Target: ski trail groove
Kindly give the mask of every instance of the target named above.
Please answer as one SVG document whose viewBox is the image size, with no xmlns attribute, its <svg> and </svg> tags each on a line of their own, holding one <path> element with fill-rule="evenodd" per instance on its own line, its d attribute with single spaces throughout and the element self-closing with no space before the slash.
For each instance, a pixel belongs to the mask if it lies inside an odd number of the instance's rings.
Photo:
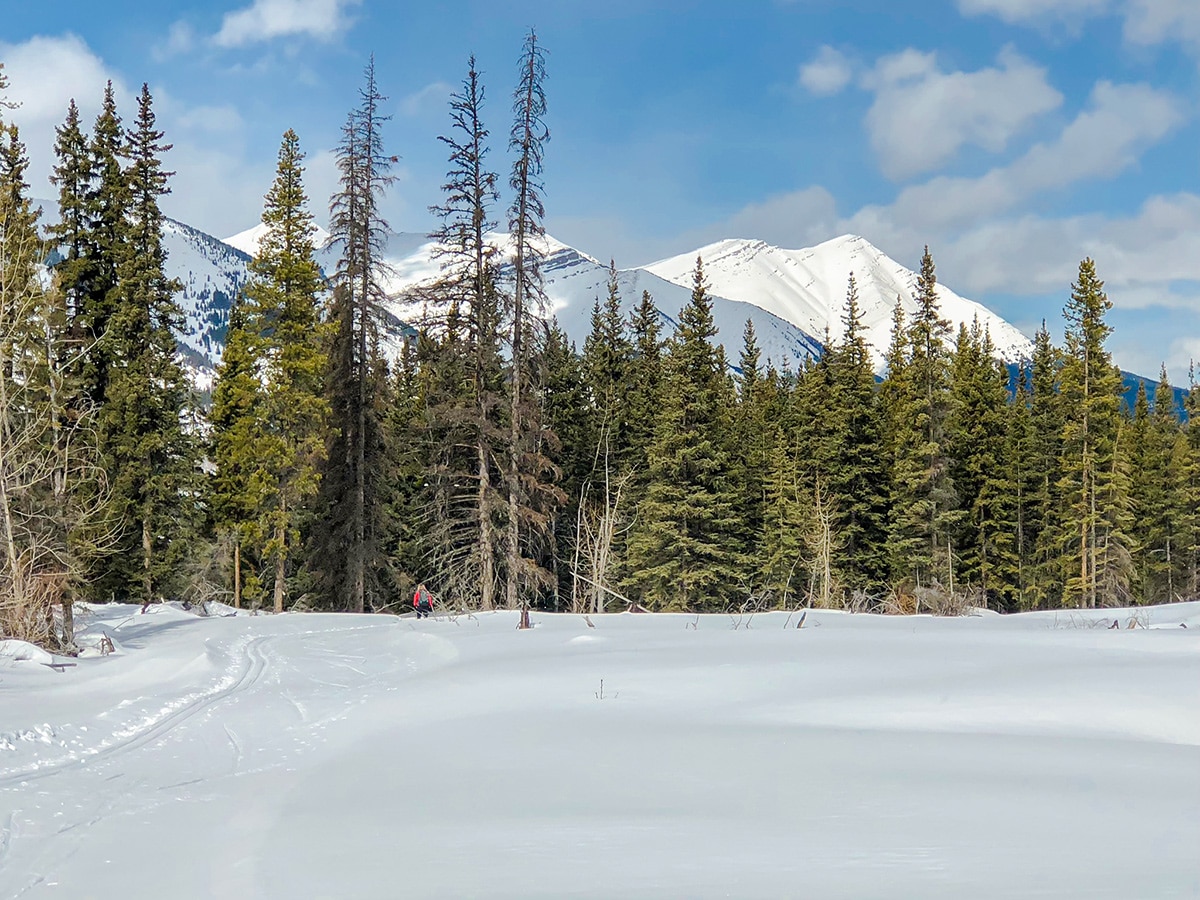
<svg viewBox="0 0 1200 900">
<path fill-rule="evenodd" d="M 42 779 L 63 771 L 112 757 L 117 754 L 133 750 L 152 742 L 216 703 L 245 691 L 260 679 L 266 667 L 266 656 L 260 646 L 274 636 L 259 636 L 249 639 L 244 646 L 244 657 L 240 672 L 229 684 L 225 678 L 198 694 L 182 698 L 178 705 L 154 715 L 147 721 L 134 728 L 130 734 L 119 737 L 112 741 L 45 763 L 34 763 L 0 774 L 0 788 Z"/>
</svg>

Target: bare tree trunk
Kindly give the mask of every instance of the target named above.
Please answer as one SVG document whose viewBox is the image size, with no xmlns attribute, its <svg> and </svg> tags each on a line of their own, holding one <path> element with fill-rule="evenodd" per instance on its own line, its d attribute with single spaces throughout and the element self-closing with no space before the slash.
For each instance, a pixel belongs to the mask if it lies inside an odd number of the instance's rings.
<svg viewBox="0 0 1200 900">
<path fill-rule="evenodd" d="M 480 603 L 483 610 L 492 610 L 495 605 L 494 593 L 495 589 L 495 552 L 490 509 L 490 478 L 488 452 L 482 437 L 477 445 L 479 482 L 478 494 L 479 534 L 479 550 L 481 567 Z"/>
<path fill-rule="evenodd" d="M 274 608 L 275 613 L 283 613 L 286 587 L 286 533 L 282 523 L 277 526 L 276 533 L 277 548 L 275 559 Z M 281 514 L 284 510 L 284 501 L 281 500 Z"/>
<path fill-rule="evenodd" d="M 234 543 L 234 604 L 235 608 L 240 609 L 242 605 L 241 566 L 240 537 L 235 532 Z"/>
<path fill-rule="evenodd" d="M 143 564 L 143 581 L 144 605 L 153 602 L 153 579 L 152 575 L 153 553 L 153 542 L 150 518 L 147 514 L 143 519 L 142 534 Z"/>
</svg>

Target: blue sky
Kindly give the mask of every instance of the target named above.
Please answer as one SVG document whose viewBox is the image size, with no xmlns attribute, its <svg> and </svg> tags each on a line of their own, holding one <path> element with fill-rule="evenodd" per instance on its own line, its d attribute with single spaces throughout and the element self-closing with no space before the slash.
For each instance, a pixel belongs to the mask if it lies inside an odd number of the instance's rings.
<svg viewBox="0 0 1200 900">
<path fill-rule="evenodd" d="M 30 145 L 36 191 L 47 197 L 48 149 L 71 96 L 92 117 L 107 77 L 117 84 L 126 114 L 139 83 L 148 81 L 170 141 L 174 192 L 164 205 L 169 214 L 222 237 L 256 223 L 283 130 L 295 127 L 309 156 L 309 187 L 320 220 L 333 179 L 331 151 L 372 51 L 392 118 L 385 142 L 402 159 L 387 211 L 395 228 L 425 232 L 446 164 L 437 136 L 447 128 L 446 101 L 474 51 L 484 72 L 495 167 L 505 172 L 510 98 L 522 36 L 535 25 L 548 58 L 547 225 L 552 234 L 596 256 L 635 266 L 725 237 L 750 237 L 798 248 L 847 232 L 859 233 L 911 268 L 928 242 L 945 283 L 1031 331 L 1044 316 L 1055 329 L 1080 258 L 1093 255 L 1114 303 L 1112 348 L 1122 366 L 1153 375 L 1165 360 L 1176 383 L 1186 382 L 1188 362 L 1200 354 L 1200 2 L 1193 0 L 770 0 L 743 3 L 636 0 L 416 3 L 369 0 L 111 0 L 105 1 L 9 4 L 0 49 L 20 109 L 13 113 Z"/>
</svg>

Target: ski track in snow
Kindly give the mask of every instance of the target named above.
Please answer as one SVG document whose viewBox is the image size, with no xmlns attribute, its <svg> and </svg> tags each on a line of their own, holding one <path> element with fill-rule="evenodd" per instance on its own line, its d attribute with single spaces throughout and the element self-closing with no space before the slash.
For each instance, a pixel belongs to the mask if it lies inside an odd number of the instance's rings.
<svg viewBox="0 0 1200 900">
<path fill-rule="evenodd" d="M 233 649 L 242 663 L 233 671 L 227 671 L 225 677 L 207 689 L 180 697 L 148 716 L 113 733 L 112 737 L 86 749 L 11 769 L 0 769 L 0 788 L 13 784 L 29 782 L 55 774 L 60 770 L 80 765 L 118 753 L 129 751 L 153 741 L 213 704 L 245 690 L 260 677 L 267 663 L 260 646 L 269 638 L 259 636 L 247 639 Z"/>
</svg>

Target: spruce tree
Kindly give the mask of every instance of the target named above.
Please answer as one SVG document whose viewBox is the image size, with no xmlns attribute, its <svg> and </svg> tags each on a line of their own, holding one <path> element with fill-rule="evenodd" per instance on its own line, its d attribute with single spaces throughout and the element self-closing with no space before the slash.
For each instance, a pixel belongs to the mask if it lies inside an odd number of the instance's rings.
<svg viewBox="0 0 1200 900">
<path fill-rule="evenodd" d="M 717 332 L 712 317 L 712 303 L 698 258 L 690 303 L 680 312 L 678 328 L 667 358 L 661 406 L 650 454 L 649 477 L 629 541 L 629 582 L 650 607 L 673 610 L 720 610 L 738 597 L 745 560 L 736 538 L 742 528 L 725 474 L 730 462 L 724 407 L 728 400 L 723 354 L 712 342 Z"/>
<path fill-rule="evenodd" d="M 743 345 L 739 360 L 738 390 L 736 404 L 733 410 L 733 433 L 734 451 L 730 476 L 740 500 L 739 516 L 745 527 L 743 539 L 748 549 L 759 539 L 763 531 L 764 484 L 774 442 L 774 436 L 768 422 L 768 403 L 770 399 L 761 365 L 761 355 L 752 319 L 747 319 L 743 332 Z"/>
<path fill-rule="evenodd" d="M 1060 391 L 1061 353 L 1053 344 L 1044 321 L 1035 336 L 1033 357 L 1031 361 L 1029 413 L 1031 436 L 1027 467 L 1028 479 L 1028 512 L 1025 522 L 1027 556 L 1022 568 L 1027 574 L 1026 606 L 1052 608 L 1061 605 L 1062 581 L 1056 542 L 1063 515 L 1059 497 L 1062 437 L 1064 424 L 1064 402 Z"/>
<path fill-rule="evenodd" d="M 629 457 L 632 468 L 643 475 L 647 469 L 646 455 L 653 438 L 659 404 L 662 376 L 662 348 L 660 315 L 649 292 L 643 291 L 640 302 L 631 314 L 630 327 L 632 346 L 632 357 L 629 365 L 626 398 Z"/>
<path fill-rule="evenodd" d="M 65 299 L 56 284 L 46 284 L 40 269 L 49 251 L 36 232 L 41 211 L 30 202 L 25 175 L 28 163 L 17 127 L 0 120 L 0 635 L 37 641 L 65 653 L 74 653 L 73 603 L 85 578 L 87 562 L 105 549 L 107 492 L 97 452 L 93 410 L 73 405 L 80 389 L 73 376 L 86 349 L 70 339 Z M 56 622 L 53 606 L 62 610 Z"/>
<path fill-rule="evenodd" d="M 1032 589 L 1036 510 L 1035 501 L 1039 485 L 1032 458 L 1036 441 L 1032 422 L 1031 391 L 1027 366 L 1020 364 L 1014 396 L 1008 407 L 1002 462 L 1010 492 L 1008 503 L 1012 518 L 1012 532 L 996 534 L 996 541 L 1002 552 L 1009 554 L 1015 566 L 1007 592 L 1011 607 L 1021 610 L 1031 609 L 1035 602 Z"/>
<path fill-rule="evenodd" d="M 340 253 L 331 281 L 330 326 L 333 332 L 326 380 L 332 433 L 321 475 L 320 513 L 311 536 L 309 560 L 324 604 L 354 612 L 366 611 L 368 599 L 390 592 L 387 550 L 384 546 L 387 460 L 383 422 L 387 384 L 386 368 L 380 353 L 381 310 L 385 297 L 383 252 L 389 228 L 379 209 L 385 190 L 395 180 L 389 173 L 392 160 L 383 150 L 382 127 L 389 117 L 381 111 L 385 97 L 378 91 L 373 57 L 365 70 L 359 106 L 349 114 L 336 152 L 340 187 L 331 199 L 331 236 Z"/>
<path fill-rule="evenodd" d="M 953 590 L 954 570 L 954 549 L 951 540 L 958 521 L 957 499 L 951 475 L 947 425 L 950 408 L 950 355 L 946 344 L 950 324 L 940 316 L 933 260 L 926 247 L 918 282 L 917 309 L 907 336 L 908 356 L 904 364 L 904 387 L 896 411 L 893 453 L 891 526 L 888 543 L 894 577 L 920 586 L 934 584 Z"/>
<path fill-rule="evenodd" d="M 778 608 L 790 607 L 801 592 L 808 570 L 805 564 L 807 549 L 805 538 L 811 531 L 807 505 L 804 500 L 794 448 L 781 427 L 771 427 L 771 450 L 763 475 L 763 514 L 758 544 L 759 580 L 763 596 Z"/>
<path fill-rule="evenodd" d="M 86 262 L 72 268 L 64 285 L 72 299 L 73 331 L 90 346 L 81 373 L 84 393 L 97 408 L 106 404 L 111 369 L 115 362 L 116 340 L 108 335 L 109 326 L 121 302 L 118 267 L 126 251 L 126 212 L 132 201 L 126 171 L 122 161 L 126 151 L 125 131 L 117 111 L 114 90 L 110 81 L 106 87 L 101 111 L 95 121 L 87 150 L 87 163 L 91 180 L 84 197 L 84 217 L 86 221 Z"/>
<path fill-rule="evenodd" d="M 1006 442 L 1011 421 L 1007 394 L 1008 370 L 996 357 L 990 334 L 975 318 L 970 328 L 961 325 L 952 363 L 951 412 L 948 427 L 953 451 L 952 476 L 963 514 L 957 537 L 959 569 L 955 576 L 963 583 L 979 584 L 989 599 L 1002 600 L 1005 606 L 1010 599 L 1019 566 L 1013 537 L 1018 527 L 1014 475 L 1005 465 Z"/>
<path fill-rule="evenodd" d="M 1194 366 L 1189 371 L 1189 390 L 1185 397 L 1184 408 L 1187 418 L 1183 433 L 1176 440 L 1171 460 L 1172 483 L 1180 503 L 1180 535 L 1172 556 L 1177 579 L 1174 595 L 1189 597 L 1200 595 L 1200 388 Z"/>
<path fill-rule="evenodd" d="M 484 88 L 473 55 L 468 60 L 468 74 L 450 102 L 452 128 L 449 135 L 438 137 L 450 150 L 450 166 L 443 188 L 443 202 L 432 210 L 441 222 L 432 236 L 438 244 L 442 270 L 441 282 L 434 291 L 441 299 L 456 301 L 465 321 L 462 349 L 471 363 L 470 390 L 463 396 L 465 439 L 474 452 L 463 480 L 463 490 L 472 490 L 472 500 L 464 502 L 469 524 L 471 552 L 461 557 L 466 568 L 458 575 L 446 570 L 440 574 L 460 584 L 468 602 L 488 610 L 495 606 L 499 567 L 497 557 L 498 516 L 503 510 L 506 495 L 501 491 L 507 435 L 502 416 L 506 403 L 500 347 L 501 297 L 497 287 L 495 248 L 487 236 L 494 226 L 492 207 L 498 199 L 497 177 L 486 164 L 488 132 L 483 123 Z"/>
<path fill-rule="evenodd" d="M 880 587 L 887 576 L 884 554 L 887 475 L 884 465 L 874 372 L 863 329 L 855 280 L 852 274 L 848 282 L 846 302 L 842 317 L 842 337 L 828 351 L 831 417 L 828 425 L 841 449 L 831 463 L 828 475 L 828 494 L 836 512 L 834 526 L 841 546 L 835 566 L 840 582 L 851 589 L 868 590 Z"/>
<path fill-rule="evenodd" d="M 217 372 L 209 418 L 211 431 L 209 451 L 214 468 L 208 484 L 208 503 L 213 526 L 218 536 L 229 539 L 233 553 L 233 606 L 240 608 L 244 601 L 256 608 L 261 604 L 261 576 L 256 567 L 261 558 L 262 540 L 256 524 L 265 504 L 267 487 L 260 475 L 258 463 L 262 449 L 262 431 L 264 395 L 260 365 L 261 339 L 258 320 L 248 308 L 248 302 L 240 297 L 235 299 L 230 311 L 225 346 Z"/>
<path fill-rule="evenodd" d="M 524 42 L 513 103 L 514 120 L 510 132 L 509 147 L 514 156 L 509 185 L 513 192 L 508 218 L 513 257 L 509 421 L 510 427 L 507 468 L 508 510 L 505 563 L 505 604 L 512 609 L 525 604 L 520 589 L 551 585 L 553 576 L 536 560 L 535 547 L 545 542 L 547 529 L 563 496 L 553 483 L 552 472 L 543 464 L 545 433 L 541 416 L 536 314 L 545 308 L 545 294 L 541 271 L 544 210 L 542 176 L 545 145 L 550 135 L 545 123 L 545 54 L 532 29 Z"/>
<path fill-rule="evenodd" d="M 283 136 L 274 183 L 266 196 L 262 222 L 266 228 L 250 266 L 251 279 L 246 294 L 261 362 L 264 390 L 257 429 L 255 481 L 266 491 L 256 519 L 265 557 L 274 562 L 271 580 L 274 610 L 282 613 L 287 593 L 288 564 L 299 542 L 301 513 L 317 492 L 330 411 L 323 380 L 327 363 L 318 304 L 323 287 L 321 274 L 314 257 L 314 225 L 303 183 L 303 158 L 296 133 L 289 129 Z"/>
<path fill-rule="evenodd" d="M 112 485 L 115 513 L 124 526 L 117 553 L 103 560 L 92 587 L 94 597 L 150 602 L 175 593 L 181 588 L 180 567 L 194 533 L 198 511 L 198 448 L 196 438 L 183 429 L 193 401 L 188 381 L 176 359 L 174 331 L 182 325 L 182 316 L 174 297 L 180 286 L 166 275 L 160 197 L 167 193 L 170 173 L 163 170 L 160 155 L 171 149 L 156 126 L 149 88 L 143 84 L 135 127 L 128 131 L 125 154 L 129 163 L 123 179 L 129 204 L 119 230 L 117 281 L 114 293 L 117 303 L 104 334 L 113 361 L 100 414 L 101 437 Z"/>
<path fill-rule="evenodd" d="M 1059 484 L 1059 491 L 1064 515 L 1058 531 L 1058 549 L 1064 584 L 1063 605 L 1089 608 L 1129 601 L 1130 556 L 1127 532 L 1129 494 L 1125 467 L 1121 411 L 1122 379 L 1104 345 L 1111 329 L 1103 319 L 1111 306 L 1090 258 L 1080 263 L 1079 276 L 1064 312 L 1066 320 L 1066 343 L 1060 381 L 1065 414 Z"/>
</svg>

